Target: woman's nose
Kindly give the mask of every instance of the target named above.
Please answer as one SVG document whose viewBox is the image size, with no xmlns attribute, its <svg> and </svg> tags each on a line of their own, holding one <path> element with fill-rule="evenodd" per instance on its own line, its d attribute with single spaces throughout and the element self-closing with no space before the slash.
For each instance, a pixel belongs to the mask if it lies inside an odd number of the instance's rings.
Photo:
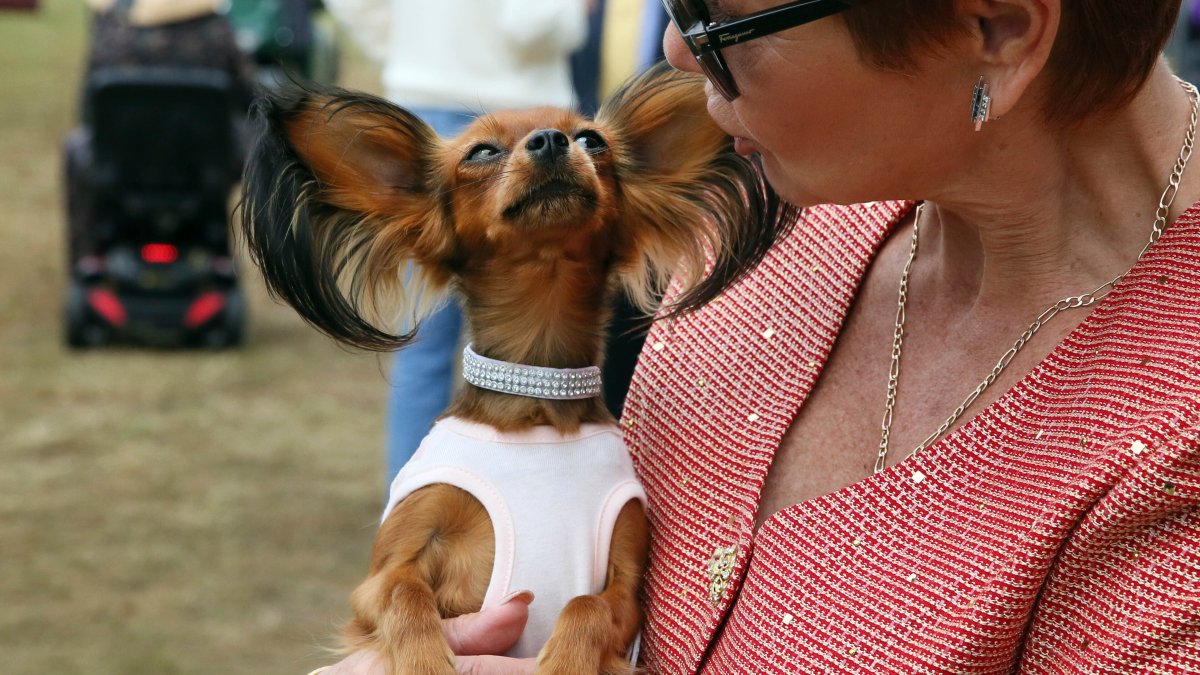
<svg viewBox="0 0 1200 675">
<path fill-rule="evenodd" d="M 701 72 L 698 64 L 691 52 L 684 43 L 679 32 L 673 23 L 668 23 L 663 36 L 663 52 L 668 62 L 677 70 L 695 72 Z"/>
</svg>

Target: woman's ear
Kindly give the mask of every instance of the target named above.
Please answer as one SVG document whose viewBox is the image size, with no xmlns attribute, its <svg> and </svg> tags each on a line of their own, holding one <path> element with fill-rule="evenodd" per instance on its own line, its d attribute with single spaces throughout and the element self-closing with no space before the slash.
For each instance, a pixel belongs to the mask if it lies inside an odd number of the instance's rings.
<svg viewBox="0 0 1200 675">
<path fill-rule="evenodd" d="M 289 303 L 310 323 L 341 342 L 370 349 L 391 349 L 411 338 L 377 327 L 406 309 L 395 302 L 405 297 L 399 286 L 400 272 L 409 260 L 420 264 L 417 286 L 444 287 L 449 279 L 445 266 L 454 248 L 453 228 L 442 203 L 438 156 L 442 146 L 433 130 L 412 114 L 378 98 L 335 89 L 319 90 L 298 89 L 262 99 L 255 108 L 260 130 L 248 163 L 243 192 L 243 234 L 271 292 Z"/>
<path fill-rule="evenodd" d="M 981 73 L 990 88 L 992 117 L 1000 117 L 1009 113 L 1027 93 L 1035 80 L 1045 69 L 1057 37 L 1061 18 L 1061 0 L 959 0 L 958 7 L 967 27 L 973 56 L 981 65 Z"/>
<path fill-rule="evenodd" d="M 596 121 L 608 131 L 621 202 L 615 242 L 615 269 L 630 298 L 644 310 L 653 311 L 669 277 L 674 276 L 682 284 L 673 307 L 679 311 L 693 309 L 713 298 L 759 260 L 785 226 L 779 204 L 753 164 L 734 152 L 732 141 L 708 115 L 703 75 L 676 71 L 663 62 L 632 80 L 603 104 Z"/>
</svg>

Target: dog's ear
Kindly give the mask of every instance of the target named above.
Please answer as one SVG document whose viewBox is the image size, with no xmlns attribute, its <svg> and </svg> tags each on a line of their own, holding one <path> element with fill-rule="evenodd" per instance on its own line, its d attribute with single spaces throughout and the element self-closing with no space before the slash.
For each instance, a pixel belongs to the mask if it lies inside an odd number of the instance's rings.
<svg viewBox="0 0 1200 675">
<path fill-rule="evenodd" d="M 414 314 L 411 298 L 437 294 L 449 281 L 447 263 L 454 251 L 453 227 L 444 208 L 438 158 L 442 145 L 436 133 L 416 116 L 381 99 L 337 89 L 312 90 L 297 88 L 263 98 L 255 105 L 259 133 L 249 159 L 243 188 L 242 227 L 252 258 L 259 264 L 271 293 L 289 303 L 310 323 L 340 342 L 369 349 L 391 349 L 406 343 L 413 335 L 393 332 L 390 325 L 398 316 Z M 400 274 L 410 260 L 418 265 L 401 288 Z"/>
<path fill-rule="evenodd" d="M 732 141 L 707 114 L 703 75 L 676 71 L 664 62 L 639 75 L 634 77 L 602 105 L 596 122 L 610 130 L 622 200 L 622 217 L 617 236 L 617 273 L 632 300 L 645 310 L 653 311 L 668 278 L 675 274 L 682 288 L 675 296 L 671 314 L 696 308 L 715 297 L 760 260 L 786 226 L 783 209 L 752 161 L 735 154 Z"/>
</svg>

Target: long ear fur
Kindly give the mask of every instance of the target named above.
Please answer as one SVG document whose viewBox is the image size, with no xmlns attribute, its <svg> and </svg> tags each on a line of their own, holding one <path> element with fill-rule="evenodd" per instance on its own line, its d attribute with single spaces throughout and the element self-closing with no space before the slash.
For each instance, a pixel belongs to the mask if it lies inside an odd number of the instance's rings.
<svg viewBox="0 0 1200 675">
<path fill-rule="evenodd" d="M 622 222 L 618 241 L 619 275 L 633 301 L 646 311 L 653 311 L 669 276 L 679 275 L 686 290 L 676 298 L 666 313 L 671 316 L 695 309 L 716 297 L 754 266 L 795 221 L 795 211 L 776 197 L 753 162 L 734 153 L 732 141 L 707 115 L 703 76 L 674 70 L 664 62 L 628 82 L 602 106 L 596 121 L 612 130 L 618 143 L 618 182 L 622 191 Z"/>
<path fill-rule="evenodd" d="M 291 304 L 308 322 L 340 342 L 372 350 L 394 349 L 410 341 L 414 332 L 395 334 L 378 326 L 414 309 L 404 306 L 404 295 L 421 295 L 424 288 L 444 289 L 450 278 L 445 263 L 453 254 L 454 241 L 436 171 L 441 142 L 430 127 L 413 115 L 381 99 L 333 88 L 317 90 L 296 88 L 260 99 L 255 108 L 258 136 L 249 159 L 243 189 L 242 228 L 252 259 L 259 265 L 271 294 Z M 420 263 L 414 278 L 402 290 L 399 275 L 408 259 Z"/>
</svg>

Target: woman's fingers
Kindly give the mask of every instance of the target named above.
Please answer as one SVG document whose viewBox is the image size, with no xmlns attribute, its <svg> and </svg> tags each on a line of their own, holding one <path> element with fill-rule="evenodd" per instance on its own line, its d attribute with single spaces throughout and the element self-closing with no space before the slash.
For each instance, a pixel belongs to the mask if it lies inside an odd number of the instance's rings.
<svg viewBox="0 0 1200 675">
<path fill-rule="evenodd" d="M 504 602 L 476 613 L 464 615 L 442 621 L 443 632 L 452 651 L 459 656 L 491 655 L 503 654 L 514 645 L 521 635 L 528 617 L 528 607 L 534 595 L 526 590 L 515 594 Z"/>
<path fill-rule="evenodd" d="M 535 659 L 515 659 L 497 656 L 509 650 L 520 637 L 528 618 L 528 607 L 534 596 L 530 591 L 522 591 L 493 607 L 478 612 L 442 621 L 443 632 L 452 651 L 459 656 L 456 660 L 457 672 L 469 675 L 527 675 L 534 671 Z M 320 671 L 320 675 L 387 675 L 377 655 L 369 651 L 358 651 L 341 661 Z"/>
<path fill-rule="evenodd" d="M 531 675 L 534 671 L 536 662 L 535 658 L 518 659 L 496 656 L 466 656 L 456 658 L 455 664 L 458 675 Z"/>
<path fill-rule="evenodd" d="M 367 651 L 357 651 L 342 661 L 318 671 L 320 675 L 387 675 L 375 653 Z"/>
</svg>

